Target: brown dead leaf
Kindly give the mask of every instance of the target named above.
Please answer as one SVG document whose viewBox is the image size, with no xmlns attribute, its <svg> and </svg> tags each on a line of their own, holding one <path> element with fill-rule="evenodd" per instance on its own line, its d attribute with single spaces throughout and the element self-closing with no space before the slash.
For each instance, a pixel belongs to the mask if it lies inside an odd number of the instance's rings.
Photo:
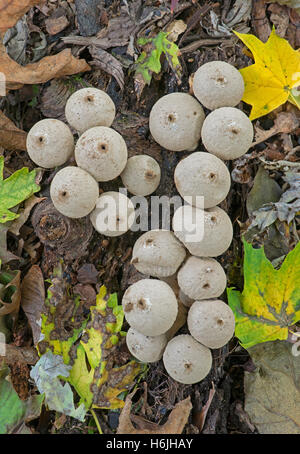
<svg viewBox="0 0 300 454">
<path fill-rule="evenodd" d="M 0 144 L 4 149 L 11 150 L 21 150 L 26 151 L 26 141 L 27 133 L 20 129 L 16 127 L 14 123 L 4 115 L 5 114 L 0 110 Z M 0 67 L 1 69 L 1 64 Z"/>
<path fill-rule="evenodd" d="M 141 418 L 134 418 L 138 428 L 134 427 L 131 421 L 131 409 L 133 393 L 127 396 L 123 409 L 120 416 L 117 434 L 182 434 L 184 428 L 187 423 L 192 407 L 190 397 L 177 403 L 171 412 L 166 423 L 162 425 L 155 424 Z"/>
<path fill-rule="evenodd" d="M 21 272 L 17 270 L 15 277 L 5 286 L 1 290 L 1 296 L 5 295 L 11 291 L 14 293 L 10 297 L 10 302 L 5 302 L 0 297 L 0 302 L 2 306 L 0 309 L 0 317 L 9 314 L 14 318 L 17 316 L 19 310 L 21 298 L 20 281 Z"/>
<path fill-rule="evenodd" d="M 41 270 L 38 265 L 33 265 L 28 272 L 24 278 L 21 287 L 21 306 L 24 311 L 26 315 L 32 330 L 34 343 L 36 345 L 40 339 L 41 331 L 41 325 L 40 321 L 42 312 L 44 308 L 45 296 L 44 278 Z"/>
<path fill-rule="evenodd" d="M 277 134 L 282 133 L 288 134 L 292 132 L 299 127 L 299 120 L 296 115 L 292 112 L 279 112 L 274 122 L 274 126 L 268 130 L 264 130 L 255 124 L 255 142 L 252 143 L 252 146 L 254 146 L 262 142 L 263 142 Z"/>
<path fill-rule="evenodd" d="M 39 198 L 34 195 L 33 194 L 30 198 L 25 201 L 25 204 L 24 209 L 18 211 L 19 217 L 11 223 L 9 227 L 9 231 L 17 236 L 20 234 L 20 230 L 21 228 L 25 223 L 28 219 L 31 211 L 34 206 L 44 200 L 46 199 L 44 198 Z"/>
<path fill-rule="evenodd" d="M 42 2 L 41 0 L 1 0 L 0 7 L 0 33 L 5 33 L 9 28 L 13 27 L 24 14 L 32 7 Z"/>
<path fill-rule="evenodd" d="M 7 263 L 10 261 L 19 259 L 20 258 L 13 254 L 7 249 L 7 232 L 9 228 L 7 224 L 9 224 L 7 223 L 5 224 L 0 224 L 0 259 L 2 263 L 3 264 Z"/>
<path fill-rule="evenodd" d="M 85 60 L 75 58 L 72 54 L 70 49 L 65 49 L 56 55 L 44 57 L 43 59 L 38 62 L 22 66 L 10 58 L 6 52 L 5 48 L 1 43 L 0 48 L 0 64 L 1 72 L 4 73 L 6 80 L 6 86 L 8 90 L 19 89 L 25 84 L 36 84 L 45 83 L 52 79 L 87 71 L 91 69 Z"/>
<path fill-rule="evenodd" d="M 122 91 L 124 87 L 124 74 L 122 66 L 120 62 L 116 58 L 106 51 L 95 46 L 89 46 L 89 50 L 93 58 L 91 65 L 98 67 L 109 74 L 113 76 L 116 80 Z"/>
<path fill-rule="evenodd" d="M 215 394 L 215 388 L 213 382 L 212 383 L 212 388 L 210 389 L 208 399 L 206 403 L 201 410 L 201 411 L 193 413 L 193 426 L 194 424 L 197 428 L 198 427 L 200 433 L 202 431 L 205 423 L 207 414 L 212 402 L 213 398 Z"/>
</svg>

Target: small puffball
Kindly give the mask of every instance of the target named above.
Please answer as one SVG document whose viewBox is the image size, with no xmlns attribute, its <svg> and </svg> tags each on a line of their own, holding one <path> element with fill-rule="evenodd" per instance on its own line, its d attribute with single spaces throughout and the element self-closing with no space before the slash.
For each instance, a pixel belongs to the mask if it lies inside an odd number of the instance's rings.
<svg viewBox="0 0 300 454">
<path fill-rule="evenodd" d="M 230 174 L 225 164 L 218 158 L 210 153 L 200 152 L 195 152 L 190 155 L 179 162 L 175 170 L 174 178 L 177 189 L 179 193 L 184 199 L 188 203 L 199 208 L 210 208 L 216 206 L 225 199 L 230 189 L 231 181 Z"/>
<path fill-rule="evenodd" d="M 71 95 L 66 104 L 65 113 L 68 123 L 81 134 L 92 127 L 99 126 L 105 126 L 110 127 L 114 120 L 116 112 L 114 103 L 110 97 L 103 91 L 92 87 L 84 88 L 77 91 Z"/>
<path fill-rule="evenodd" d="M 151 157 L 147 155 L 138 155 L 130 158 L 128 160 L 125 168 L 121 175 L 121 178 L 124 185 L 128 190 L 131 193 L 138 196 L 146 196 L 152 194 L 156 190 L 159 185 L 161 176 L 161 172 L 160 167 L 156 160 Z"/>
<path fill-rule="evenodd" d="M 75 148 L 75 157 L 77 165 L 91 174 L 98 182 L 103 182 L 112 180 L 119 176 L 126 166 L 128 156 L 126 143 L 121 135 L 111 128 L 102 126 L 92 128 L 85 132 L 79 139 Z"/>
<path fill-rule="evenodd" d="M 173 151 L 182 151 L 186 150 L 193 151 L 197 146 L 200 138 L 202 125 L 205 117 L 204 111 L 196 99 L 185 93 L 173 93 L 161 97 L 155 104 L 150 112 L 149 123 L 150 131 L 155 141 L 160 144 L 163 148 Z"/>
<path fill-rule="evenodd" d="M 189 307 L 193 304 L 195 300 L 189 298 L 180 288 L 178 298 L 182 303 L 184 306 Z"/>
<path fill-rule="evenodd" d="M 130 199 L 123 194 L 118 192 L 110 191 L 108 192 L 102 193 L 96 202 L 96 206 L 90 216 L 91 221 L 96 231 L 99 233 L 109 237 L 113 237 L 122 235 L 128 231 L 134 223 L 135 217 L 135 211 L 134 206 Z"/>
<path fill-rule="evenodd" d="M 201 135 L 203 144 L 208 151 L 223 160 L 230 160 L 239 158 L 247 152 L 252 144 L 254 132 L 253 131 L 253 125 L 249 119 L 241 110 L 231 107 L 222 107 L 211 112 L 206 118 L 203 124 Z"/>
<path fill-rule="evenodd" d="M 72 132 L 66 124 L 59 120 L 55 119 L 45 119 L 36 123 L 31 129 L 28 134 L 26 143 L 29 156 L 34 163 L 44 168 L 54 168 L 63 165 L 72 155 L 74 151 L 74 140 Z"/>
<path fill-rule="evenodd" d="M 147 336 L 157 336 L 167 332 L 172 326 L 176 319 L 178 310 L 178 304 L 174 292 L 168 284 L 156 279 L 143 279 L 129 286 L 124 295 L 122 301 L 125 317 L 130 326 L 139 332 Z"/>
<path fill-rule="evenodd" d="M 176 236 L 185 246 L 191 254 L 200 257 L 216 257 L 224 253 L 230 246 L 233 236 L 233 229 L 231 221 L 229 217 L 225 211 L 218 207 L 211 208 L 204 210 L 188 205 L 184 205 L 176 210 L 173 219 L 173 229 Z"/>
<path fill-rule="evenodd" d="M 193 83 L 193 90 L 196 97 L 206 108 L 213 110 L 222 107 L 235 107 L 241 100 L 244 93 L 244 81 L 242 76 L 238 70 L 234 66 L 222 61 L 213 61 L 205 64 L 198 68 L 194 76 Z"/>
<path fill-rule="evenodd" d="M 176 238 L 173 232 L 166 230 L 152 230 L 140 236 L 133 247 L 133 254 L 132 262 L 137 270 L 141 273 L 157 277 L 164 277 L 171 276 L 176 273 L 177 270 L 182 263 L 186 255 L 184 247 Z"/>
<path fill-rule="evenodd" d="M 178 335 L 171 340 L 166 347 L 163 356 L 163 360 L 164 366 L 168 374 L 175 380 L 184 384 L 193 384 L 202 380 L 207 376 L 211 369 L 212 363 L 212 355 L 210 350 L 196 341 L 191 335 Z"/>
<path fill-rule="evenodd" d="M 178 273 L 178 283 L 180 288 L 187 296 L 195 301 L 196 300 L 215 298 L 219 297 L 225 290 L 227 282 L 226 275 L 221 265 L 213 258 L 201 258 L 192 256 L 187 260 Z"/>
<path fill-rule="evenodd" d="M 162 334 L 158 336 L 146 336 L 140 333 L 131 327 L 127 333 L 126 340 L 127 346 L 131 354 L 140 361 L 147 363 L 152 363 L 158 361 L 162 358 L 164 350 L 167 344 L 167 338 L 166 334 Z"/>
<path fill-rule="evenodd" d="M 230 307 L 221 300 L 203 300 L 201 301 L 195 301 L 191 307 L 188 314 L 188 327 L 191 334 L 197 341 L 209 348 L 213 349 L 220 348 L 228 343 L 231 338 L 233 337 L 235 328 L 235 317 Z"/>
<path fill-rule="evenodd" d="M 64 215 L 71 218 L 80 218 L 86 216 L 94 209 L 99 192 L 98 184 L 92 176 L 83 170 L 77 167 L 65 167 L 58 172 L 53 179 L 50 188 L 50 195 L 55 208 Z"/>
</svg>

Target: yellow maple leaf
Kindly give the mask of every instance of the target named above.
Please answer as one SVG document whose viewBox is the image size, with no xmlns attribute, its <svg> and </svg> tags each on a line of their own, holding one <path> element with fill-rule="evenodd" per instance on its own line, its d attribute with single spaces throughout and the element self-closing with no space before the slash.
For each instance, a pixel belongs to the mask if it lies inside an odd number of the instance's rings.
<svg viewBox="0 0 300 454">
<path fill-rule="evenodd" d="M 277 108 L 288 100 L 300 108 L 299 101 L 295 95 L 295 88 L 300 85 L 300 53 L 291 47 L 288 41 L 278 36 L 273 28 L 268 40 L 265 44 L 253 35 L 234 32 L 241 40 L 252 52 L 255 62 L 254 64 L 240 70 L 245 82 L 245 91 L 242 100 L 253 106 L 250 115 L 250 121 L 267 114 Z"/>
</svg>

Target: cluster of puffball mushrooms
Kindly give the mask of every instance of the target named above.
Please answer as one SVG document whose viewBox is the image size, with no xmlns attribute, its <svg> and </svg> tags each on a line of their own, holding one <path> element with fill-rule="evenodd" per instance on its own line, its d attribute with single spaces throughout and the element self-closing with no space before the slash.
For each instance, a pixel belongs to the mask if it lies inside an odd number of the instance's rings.
<svg viewBox="0 0 300 454">
<path fill-rule="evenodd" d="M 241 101 L 244 91 L 243 78 L 237 69 L 225 62 L 214 61 L 203 65 L 196 71 L 193 81 L 194 97 L 185 93 L 173 93 L 162 97 L 155 104 L 150 112 L 149 126 L 152 137 L 164 148 L 171 151 L 189 151 L 194 152 L 179 162 L 175 170 L 174 179 L 179 194 L 188 203 L 177 209 L 173 218 L 173 230 L 152 230 L 141 235 L 133 247 L 132 263 L 139 272 L 152 278 L 141 279 L 126 290 L 122 301 L 125 317 L 130 326 L 126 339 L 129 351 L 141 362 L 156 362 L 162 358 L 166 370 L 171 377 L 181 383 L 193 384 L 206 377 L 212 366 L 211 350 L 224 346 L 233 337 L 235 325 L 234 316 L 229 306 L 219 299 L 226 287 L 226 273 L 215 258 L 223 254 L 231 244 L 233 233 L 232 223 L 227 213 L 218 206 L 226 197 L 230 189 L 230 173 L 222 160 L 236 159 L 246 153 L 253 141 L 253 127 L 248 117 L 235 106 Z M 150 156 L 140 155 L 128 158 L 126 143 L 120 134 L 111 128 L 116 113 L 114 103 L 106 93 L 94 88 L 84 88 L 71 95 L 66 105 L 66 118 L 71 127 L 78 132 L 79 138 L 75 146 L 73 134 L 65 123 L 54 119 L 45 119 L 33 126 L 28 135 L 27 147 L 30 158 L 40 167 L 53 168 L 65 164 L 74 153 L 77 166 L 67 166 L 58 171 L 52 180 L 50 191 L 52 202 L 58 211 L 71 218 L 79 218 L 89 215 L 95 230 L 107 236 L 118 236 L 129 230 L 135 220 L 135 209 L 129 198 L 118 192 L 104 192 L 99 196 L 98 182 L 113 180 L 120 175 L 124 185 L 131 194 L 141 196 L 151 195 L 159 187 L 161 173 L 159 164 Z M 187 323 L 190 334 L 177 335 L 170 340 L 167 334 L 174 324 L 178 314 L 178 299 L 189 308 Z M 117 205 L 115 229 L 103 230 L 106 201 L 112 197 Z M 189 227 L 198 214 L 204 223 L 204 235 L 191 241 Z M 200 138 L 207 152 L 196 151 Z M 211 111 L 206 118 L 201 104 Z M 199 195 L 205 204 L 198 207 Z M 180 293 L 175 292 L 174 281 Z"/>
</svg>

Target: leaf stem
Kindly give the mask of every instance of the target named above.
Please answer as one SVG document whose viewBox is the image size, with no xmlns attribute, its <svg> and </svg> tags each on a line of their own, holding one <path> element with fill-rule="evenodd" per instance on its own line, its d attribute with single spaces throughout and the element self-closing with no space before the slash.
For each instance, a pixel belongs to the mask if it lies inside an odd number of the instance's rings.
<svg viewBox="0 0 300 454">
<path fill-rule="evenodd" d="M 92 409 L 91 408 L 91 413 L 95 421 L 99 434 L 103 434 L 98 418 L 95 411 Z"/>
</svg>

